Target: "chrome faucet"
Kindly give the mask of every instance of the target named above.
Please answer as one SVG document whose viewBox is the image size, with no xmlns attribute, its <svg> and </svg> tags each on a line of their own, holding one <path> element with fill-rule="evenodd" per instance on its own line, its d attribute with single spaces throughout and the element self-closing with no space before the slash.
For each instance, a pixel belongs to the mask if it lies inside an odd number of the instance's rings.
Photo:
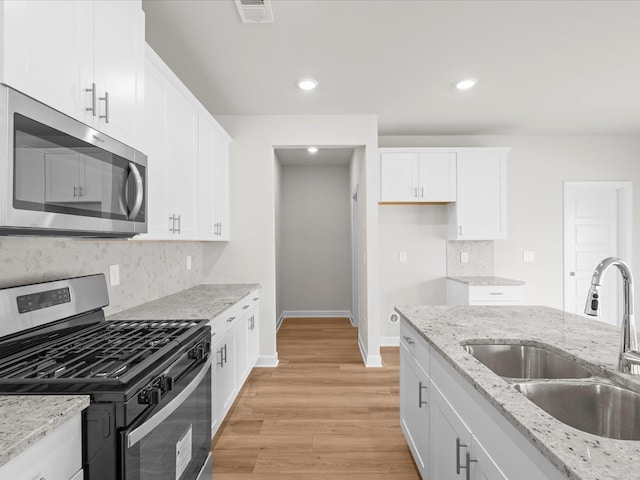
<svg viewBox="0 0 640 480">
<path fill-rule="evenodd" d="M 585 314 L 592 316 L 600 316 L 600 288 L 604 274 L 612 266 L 616 266 L 622 275 L 624 286 L 624 307 L 622 323 L 618 369 L 622 372 L 640 376 L 640 354 L 637 341 L 634 314 L 633 283 L 633 277 L 629 266 L 623 261 L 616 257 L 609 257 L 601 261 L 594 271 L 585 308 Z"/>
</svg>

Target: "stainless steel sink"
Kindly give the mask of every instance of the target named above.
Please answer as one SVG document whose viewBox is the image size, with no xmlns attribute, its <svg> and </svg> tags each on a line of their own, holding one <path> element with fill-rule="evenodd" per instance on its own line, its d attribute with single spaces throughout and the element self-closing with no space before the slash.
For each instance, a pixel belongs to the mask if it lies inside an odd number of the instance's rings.
<svg viewBox="0 0 640 480">
<path fill-rule="evenodd" d="M 524 382 L 513 386 L 535 404 L 560 421 L 575 428 L 592 434 L 614 439 L 629 440 L 640 440 L 640 395 L 629 390 L 608 384 L 595 382 Z"/>
<path fill-rule="evenodd" d="M 510 344 L 468 344 L 463 346 L 465 350 L 498 375 L 511 378 L 550 379 L 579 378 L 586 378 L 592 375 L 589 369 L 562 355 L 538 346 Z"/>
</svg>

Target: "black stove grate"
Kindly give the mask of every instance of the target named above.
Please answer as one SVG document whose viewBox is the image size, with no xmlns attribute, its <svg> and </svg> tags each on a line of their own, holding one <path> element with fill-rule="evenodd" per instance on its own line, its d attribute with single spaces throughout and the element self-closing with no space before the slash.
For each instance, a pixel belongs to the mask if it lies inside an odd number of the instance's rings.
<svg viewBox="0 0 640 480">
<path fill-rule="evenodd" d="M 166 320 L 164 321 L 104 321 L 61 338 L 56 339 L 4 359 L 0 359 L 0 381 L 7 383 L 45 383 L 94 382 L 104 383 L 108 382 L 125 383 L 136 376 L 163 355 L 163 351 L 169 352 L 184 338 L 188 337 L 201 322 L 185 320 Z"/>
</svg>

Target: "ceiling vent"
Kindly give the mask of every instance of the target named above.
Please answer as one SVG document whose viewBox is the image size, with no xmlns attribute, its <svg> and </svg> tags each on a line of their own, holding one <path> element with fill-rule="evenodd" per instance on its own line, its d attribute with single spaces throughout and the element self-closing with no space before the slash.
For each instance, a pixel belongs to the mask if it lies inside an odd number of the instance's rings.
<svg viewBox="0 0 640 480">
<path fill-rule="evenodd" d="M 274 19 L 272 10 L 270 0 L 235 0 L 235 3 L 239 12 L 242 23 L 274 23 Z"/>
</svg>

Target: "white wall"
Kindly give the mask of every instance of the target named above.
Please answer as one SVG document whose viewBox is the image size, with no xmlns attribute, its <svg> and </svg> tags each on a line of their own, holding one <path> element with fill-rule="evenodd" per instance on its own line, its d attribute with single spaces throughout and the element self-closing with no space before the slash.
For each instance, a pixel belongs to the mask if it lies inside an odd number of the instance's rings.
<svg viewBox="0 0 640 480">
<path fill-rule="evenodd" d="M 328 165 L 286 165 L 282 167 L 281 200 L 281 233 L 282 309 L 286 311 L 351 311 L 351 252 L 349 170 L 348 166 Z"/>
<path fill-rule="evenodd" d="M 276 320 L 279 321 L 283 310 L 283 282 L 282 227 L 282 165 L 277 157 L 277 153 L 274 151 L 275 161 L 274 166 L 275 170 L 274 175 L 274 202 L 275 241 L 276 255 Z"/>
<path fill-rule="evenodd" d="M 211 270 L 205 280 L 210 283 L 233 282 L 257 282 L 262 284 L 260 320 L 260 340 L 261 364 L 277 364 L 276 339 L 276 233 L 275 229 L 276 175 L 274 148 L 285 146 L 364 146 L 366 163 L 373 168 L 363 168 L 367 183 L 377 185 L 379 181 L 379 170 L 377 166 L 377 117 L 373 115 L 281 115 L 277 116 L 221 116 L 217 118 L 233 139 L 231 146 L 231 230 L 232 240 L 228 245 L 205 247 L 205 265 Z M 367 244 L 368 290 L 365 300 L 369 307 L 369 315 L 362 323 L 371 327 L 363 341 L 365 354 L 379 357 L 378 283 L 377 279 L 378 249 L 377 195 L 375 191 L 365 197 L 367 230 L 366 237 Z"/>
<path fill-rule="evenodd" d="M 563 182 L 569 180 L 579 181 L 596 180 L 631 180 L 634 184 L 634 199 L 639 194 L 640 184 L 640 138 L 636 136 L 560 136 L 524 135 L 520 136 L 469 136 L 379 137 L 380 147 L 414 146 L 435 147 L 453 146 L 472 147 L 511 147 L 507 163 L 507 204 L 508 216 L 507 239 L 494 241 L 495 274 L 525 281 L 524 303 L 545 305 L 563 309 Z M 403 226 L 398 224 L 397 229 L 407 234 L 406 242 L 421 240 L 425 242 L 437 241 L 438 233 L 418 231 L 412 222 L 405 221 Z M 634 270 L 638 273 L 640 265 L 640 209 L 634 200 L 633 224 Z M 391 302 L 402 301 L 399 295 L 394 296 L 393 291 L 401 285 L 400 280 L 393 279 L 381 289 L 383 297 L 387 293 Z M 535 251 L 535 263 L 524 263 L 522 258 L 523 250 Z M 446 295 L 440 295 L 437 288 L 432 293 L 434 303 L 445 303 Z M 381 224 L 381 255 L 388 255 L 383 246 L 389 243 L 382 233 L 386 227 Z M 386 335 L 389 331 L 384 320 L 380 323 Z M 412 275 L 417 274 L 420 265 L 413 265 Z M 381 222 L 386 218 L 381 213 Z"/>
<path fill-rule="evenodd" d="M 400 331 L 398 325 L 390 322 L 390 316 L 395 305 L 430 304 L 446 304 L 446 255 L 447 211 L 445 205 L 380 205 L 379 209 L 380 295 L 381 340 L 384 344 L 395 345 Z M 404 263 L 399 263 L 399 251 L 406 252 L 408 260 Z"/>
</svg>

